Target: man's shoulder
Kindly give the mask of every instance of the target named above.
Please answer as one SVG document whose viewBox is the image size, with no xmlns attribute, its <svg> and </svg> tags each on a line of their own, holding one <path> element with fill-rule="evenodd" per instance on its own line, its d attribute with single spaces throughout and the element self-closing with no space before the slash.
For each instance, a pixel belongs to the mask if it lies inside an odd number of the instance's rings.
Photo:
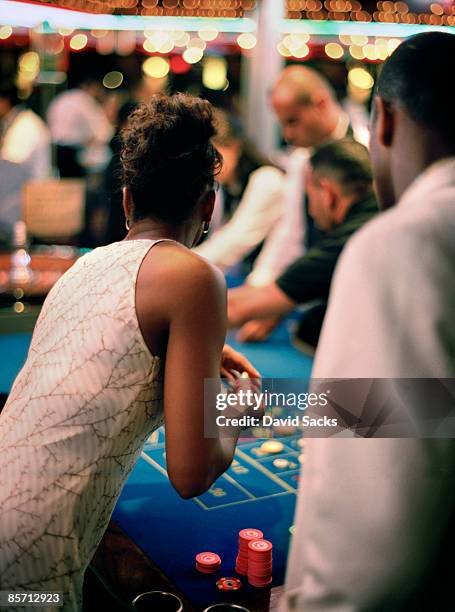
<svg viewBox="0 0 455 612">
<path fill-rule="evenodd" d="M 18 122 L 22 122 L 26 125 L 28 129 L 38 130 L 39 131 L 48 134 L 49 130 L 46 124 L 41 117 L 32 110 L 27 108 L 22 111 L 18 116 Z"/>
<path fill-rule="evenodd" d="M 308 148 L 297 147 L 287 155 L 284 163 L 287 173 L 295 171 L 298 172 L 304 165 L 308 160 L 310 156 L 310 152 Z"/>
<path fill-rule="evenodd" d="M 91 98 L 87 93 L 82 90 L 75 88 L 63 92 L 57 95 L 51 103 L 49 107 L 49 111 L 57 109 L 75 108 L 79 108 L 81 104 L 85 105 L 90 102 Z"/>
<path fill-rule="evenodd" d="M 277 166 L 269 165 L 263 165 L 254 170 L 250 174 L 250 181 L 252 178 L 266 180 L 267 178 L 278 179 L 282 179 L 284 175 L 284 171 Z"/>
<path fill-rule="evenodd" d="M 413 209 L 412 203 L 408 203 L 404 206 L 400 204 L 376 215 L 361 227 L 349 240 L 346 249 L 346 257 L 362 258 L 365 262 L 392 261 L 409 263 L 415 261 L 424 248 L 426 253 L 440 250 L 441 246 L 445 244 L 449 235 L 455 231 L 455 217 L 448 221 L 438 208 L 438 196 L 433 198 L 434 207 Z"/>
</svg>

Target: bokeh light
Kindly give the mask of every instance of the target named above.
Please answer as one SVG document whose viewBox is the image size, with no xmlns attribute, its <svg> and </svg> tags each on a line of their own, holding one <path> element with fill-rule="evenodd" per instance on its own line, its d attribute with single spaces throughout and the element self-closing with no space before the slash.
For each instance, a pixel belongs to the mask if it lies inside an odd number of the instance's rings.
<svg viewBox="0 0 455 612">
<path fill-rule="evenodd" d="M 162 78 L 166 76 L 169 72 L 170 68 L 169 61 L 163 57 L 156 56 L 147 58 L 143 63 L 142 67 L 143 73 L 150 77 L 155 78 Z"/>
<path fill-rule="evenodd" d="M 1 40 L 5 40 L 11 36 L 13 32 L 12 27 L 8 25 L 5 25 L 0 27 L 0 38 Z"/>
<path fill-rule="evenodd" d="M 305 44 L 301 44 L 301 45 L 294 49 L 292 53 L 293 56 L 300 59 L 305 57 L 309 54 L 310 50 L 308 45 Z"/>
<path fill-rule="evenodd" d="M 203 40 L 208 42 L 214 40 L 218 37 L 219 33 L 216 29 L 201 29 L 198 33 L 199 37 Z"/>
<path fill-rule="evenodd" d="M 284 57 L 291 57 L 291 55 L 292 55 L 290 51 L 282 41 L 278 43 L 277 48 L 278 52 Z"/>
<path fill-rule="evenodd" d="M 73 36 L 72 37 L 70 41 L 70 48 L 73 50 L 77 51 L 81 50 L 87 46 L 88 40 L 87 36 L 84 34 L 77 34 Z"/>
<path fill-rule="evenodd" d="M 224 57 L 216 56 L 211 56 L 204 59 L 202 78 L 203 85 L 207 88 L 213 90 L 223 90 L 226 84 L 227 78 L 227 63 Z"/>
<path fill-rule="evenodd" d="M 205 50 L 207 45 L 206 42 L 197 37 L 193 37 L 188 41 L 187 46 L 188 48 L 192 48 L 199 49 L 203 51 Z"/>
<path fill-rule="evenodd" d="M 370 73 L 364 68 L 360 67 L 356 67 L 351 69 L 348 74 L 348 80 L 350 84 L 360 89 L 365 90 L 370 90 L 374 84 L 374 80 Z"/>
<path fill-rule="evenodd" d="M 352 45 L 349 47 L 349 51 L 351 55 L 354 59 L 361 60 L 365 59 L 365 54 L 364 54 L 362 46 L 356 45 Z"/>
<path fill-rule="evenodd" d="M 37 52 L 32 51 L 28 51 L 21 55 L 18 62 L 18 81 L 22 84 L 29 83 L 33 82 L 39 73 L 40 69 L 40 58 Z"/>
<path fill-rule="evenodd" d="M 122 84 L 124 78 L 122 73 L 118 71 L 110 71 L 104 76 L 103 81 L 103 86 L 109 89 L 114 89 L 118 87 Z"/>
<path fill-rule="evenodd" d="M 255 47 L 257 43 L 257 39 L 255 35 L 251 33 L 241 33 L 237 38 L 237 42 L 240 48 L 247 50 Z"/>
<path fill-rule="evenodd" d="M 199 48 L 195 47 L 190 47 L 185 50 L 183 54 L 183 58 L 186 62 L 190 64 L 194 64 L 198 62 L 202 59 L 203 55 L 203 50 Z"/>
<path fill-rule="evenodd" d="M 332 42 L 325 45 L 325 51 L 326 55 L 332 59 L 340 59 L 343 57 L 344 53 L 343 47 L 340 44 Z"/>
</svg>

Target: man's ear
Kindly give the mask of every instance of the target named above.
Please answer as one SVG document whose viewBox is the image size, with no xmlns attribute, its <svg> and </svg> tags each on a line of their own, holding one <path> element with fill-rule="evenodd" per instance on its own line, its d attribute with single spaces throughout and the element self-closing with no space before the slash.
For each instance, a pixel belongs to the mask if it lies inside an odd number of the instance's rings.
<svg viewBox="0 0 455 612">
<path fill-rule="evenodd" d="M 127 219 L 131 219 L 133 210 L 133 202 L 131 194 L 128 188 L 123 186 L 122 191 L 123 196 L 122 200 L 122 204 L 126 220 Z"/>
<path fill-rule="evenodd" d="M 339 188 L 337 183 L 325 177 L 319 177 L 319 183 L 320 187 L 324 190 L 324 197 L 326 205 L 329 210 L 333 212 L 336 208 L 337 204 L 339 200 Z"/>
<path fill-rule="evenodd" d="M 328 104 L 328 99 L 325 95 L 321 95 L 323 94 L 319 92 L 315 93 L 312 97 L 312 101 L 313 105 L 321 114 L 326 113 Z"/>
<path fill-rule="evenodd" d="M 393 141 L 395 122 L 393 110 L 391 106 L 379 96 L 375 96 L 374 101 L 375 108 L 374 111 L 374 118 L 373 129 L 376 130 L 377 141 L 384 147 L 390 147 Z"/>
</svg>

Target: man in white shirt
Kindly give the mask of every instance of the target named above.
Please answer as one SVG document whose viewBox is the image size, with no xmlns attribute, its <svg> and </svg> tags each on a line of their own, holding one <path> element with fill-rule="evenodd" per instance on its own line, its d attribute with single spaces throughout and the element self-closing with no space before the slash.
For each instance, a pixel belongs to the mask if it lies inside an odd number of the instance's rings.
<svg viewBox="0 0 455 612">
<path fill-rule="evenodd" d="M 0 89 L 0 158 L 22 166 L 26 175 L 37 180 L 49 177 L 51 173 L 51 142 L 50 133 L 44 121 L 35 113 L 21 104 L 14 86 L 7 86 Z"/>
<path fill-rule="evenodd" d="M 371 152 L 377 192 L 383 208 L 388 210 L 366 225 L 348 244 L 338 264 L 313 371 L 314 379 L 415 378 L 406 385 L 415 398 L 406 405 L 411 418 L 418 416 L 421 378 L 430 378 L 443 389 L 455 376 L 455 114 L 445 110 L 449 94 L 447 61 L 455 57 L 455 35 L 437 32 L 418 35 L 403 42 L 385 63 L 378 81 L 371 122 Z M 306 456 L 296 517 L 296 532 L 291 549 L 282 611 L 321 612 L 446 611 L 455 609 L 452 572 L 455 537 L 455 443 L 441 438 L 308 438 L 305 448 Z M 441 407 L 433 396 L 434 409 Z"/>
<path fill-rule="evenodd" d="M 87 78 L 79 87 L 60 93 L 51 103 L 48 110 L 48 121 L 53 141 L 57 146 L 57 163 L 61 176 L 84 176 L 87 172 L 102 170 L 108 163 L 110 154 L 108 144 L 113 135 L 113 127 L 109 121 L 105 112 L 98 100 L 102 91 L 100 83 L 95 78 Z"/>
<path fill-rule="evenodd" d="M 304 252 L 305 222 L 304 214 L 305 170 L 311 148 L 322 144 L 327 141 L 340 139 L 346 136 L 349 128 L 349 118 L 338 103 L 332 88 L 326 79 L 314 70 L 305 66 L 290 66 L 283 70 L 272 92 L 272 104 L 282 129 L 283 136 L 288 143 L 296 148 L 289 158 L 285 183 L 283 189 L 283 213 L 273 232 L 268 237 L 257 259 L 245 286 L 229 291 L 230 303 L 252 299 L 254 295 L 253 288 L 262 287 L 271 295 L 275 295 L 274 281 L 282 272 Z M 280 319 L 253 319 L 244 325 L 240 333 L 243 340 L 264 338 L 275 326 Z"/>
</svg>

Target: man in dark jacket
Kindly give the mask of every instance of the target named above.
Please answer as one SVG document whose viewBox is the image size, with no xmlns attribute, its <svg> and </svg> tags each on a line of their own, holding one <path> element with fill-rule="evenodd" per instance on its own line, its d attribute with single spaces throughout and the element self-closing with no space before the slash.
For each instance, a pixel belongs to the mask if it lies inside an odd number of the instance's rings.
<svg viewBox="0 0 455 612">
<path fill-rule="evenodd" d="M 228 309 L 229 321 L 232 326 L 242 325 L 249 320 L 281 316 L 292 310 L 298 305 L 319 300 L 319 307 L 306 334 L 309 344 L 316 344 L 322 322 L 333 273 L 339 256 L 349 237 L 374 215 L 378 209 L 372 186 L 372 177 L 368 151 L 365 147 L 349 138 L 345 138 L 319 147 L 313 154 L 310 160 L 307 182 L 308 210 L 313 222 L 307 233 L 307 248 L 305 254 L 291 264 L 275 282 L 265 287 L 231 290 L 228 299 Z M 250 334 L 249 339 L 255 338 Z"/>
</svg>

